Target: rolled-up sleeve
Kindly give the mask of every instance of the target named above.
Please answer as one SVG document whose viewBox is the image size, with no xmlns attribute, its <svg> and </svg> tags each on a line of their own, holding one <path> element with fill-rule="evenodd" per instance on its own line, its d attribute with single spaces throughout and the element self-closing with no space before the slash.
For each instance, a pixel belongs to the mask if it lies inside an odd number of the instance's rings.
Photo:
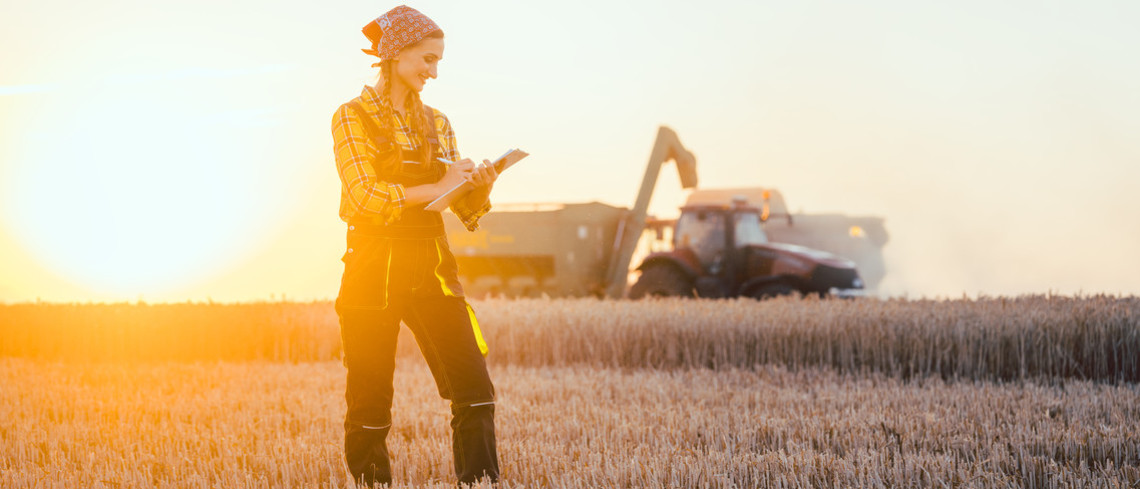
<svg viewBox="0 0 1140 489">
<path fill-rule="evenodd" d="M 461 157 L 458 151 L 455 133 L 447 117 L 442 112 L 434 111 L 436 128 L 444 158 L 453 161 L 459 161 Z M 468 206 L 465 198 L 461 198 L 451 204 L 450 209 L 460 220 L 468 231 L 474 231 L 478 229 L 478 220 L 492 209 L 489 199 L 481 208 L 473 209 Z"/>
<path fill-rule="evenodd" d="M 391 223 L 399 219 L 404 205 L 405 197 L 403 185 L 382 181 L 376 174 L 371 163 L 376 151 L 356 113 L 342 105 L 334 115 L 332 122 L 332 132 L 337 167 L 342 185 L 341 214 L 347 220 L 346 212 L 357 216 L 378 217 L 385 223 Z"/>
<path fill-rule="evenodd" d="M 474 231 L 478 229 L 478 220 L 492 209 L 489 200 L 479 209 L 473 209 L 468 206 L 464 197 L 455 201 L 450 208 L 462 222 L 467 230 Z"/>
</svg>

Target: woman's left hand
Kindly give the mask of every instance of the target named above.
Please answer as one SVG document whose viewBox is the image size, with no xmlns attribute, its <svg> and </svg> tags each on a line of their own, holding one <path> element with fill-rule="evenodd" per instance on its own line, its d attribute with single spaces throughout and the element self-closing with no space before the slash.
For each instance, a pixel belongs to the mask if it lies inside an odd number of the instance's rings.
<svg viewBox="0 0 1140 489">
<path fill-rule="evenodd" d="M 490 187 L 498 177 L 498 174 L 489 160 L 483 160 L 483 165 L 476 166 L 471 172 L 468 180 L 477 187 Z"/>
</svg>

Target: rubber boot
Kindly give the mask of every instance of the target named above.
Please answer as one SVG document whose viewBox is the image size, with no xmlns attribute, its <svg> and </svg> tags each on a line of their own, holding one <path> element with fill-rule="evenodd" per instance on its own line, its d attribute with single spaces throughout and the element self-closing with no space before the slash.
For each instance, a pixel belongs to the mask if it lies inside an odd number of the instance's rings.
<svg viewBox="0 0 1140 489">
<path fill-rule="evenodd" d="M 453 418 L 451 422 L 453 433 L 453 450 L 457 479 L 460 484 L 472 484 L 483 478 L 486 482 L 498 482 L 500 474 L 496 449 L 494 426 L 494 403 L 472 406 L 452 406 Z"/>
<path fill-rule="evenodd" d="M 386 446 L 386 436 L 390 430 L 390 426 L 378 429 L 366 428 L 360 425 L 345 422 L 345 452 L 346 460 L 350 473 L 357 484 L 370 488 L 376 483 L 385 484 L 392 484 L 389 456 Z"/>
</svg>

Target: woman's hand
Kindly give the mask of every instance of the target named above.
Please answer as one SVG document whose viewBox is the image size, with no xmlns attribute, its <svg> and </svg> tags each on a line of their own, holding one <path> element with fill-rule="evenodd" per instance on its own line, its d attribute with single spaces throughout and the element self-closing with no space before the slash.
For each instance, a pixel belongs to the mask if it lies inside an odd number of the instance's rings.
<svg viewBox="0 0 1140 489">
<path fill-rule="evenodd" d="M 469 208 L 476 209 L 480 208 L 488 202 L 490 193 L 494 182 L 499 175 L 492 165 L 490 161 L 484 160 L 483 165 L 474 169 L 471 174 L 470 180 L 475 186 L 473 190 L 466 196 L 466 201 Z"/>
<path fill-rule="evenodd" d="M 466 158 L 448 165 L 446 173 L 437 184 L 439 188 L 439 193 L 441 194 L 459 185 L 465 181 L 470 181 L 474 164 L 471 160 Z"/>
<path fill-rule="evenodd" d="M 490 187 L 496 181 L 498 174 L 491 162 L 485 159 L 480 167 L 474 167 L 470 175 L 470 181 L 477 187 Z"/>
</svg>

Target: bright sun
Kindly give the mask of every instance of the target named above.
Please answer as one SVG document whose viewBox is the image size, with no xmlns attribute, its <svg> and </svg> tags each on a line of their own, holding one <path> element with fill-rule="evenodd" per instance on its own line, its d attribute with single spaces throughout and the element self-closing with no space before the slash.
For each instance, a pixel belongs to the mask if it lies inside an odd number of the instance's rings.
<svg viewBox="0 0 1140 489">
<path fill-rule="evenodd" d="M 35 257 L 57 273 L 101 292 L 132 295 L 172 289 L 221 271 L 241 258 L 264 233 L 271 207 L 267 202 L 268 186 L 260 175 L 266 169 L 249 140 L 244 121 L 232 112 L 210 111 L 204 95 L 173 91 L 163 85 L 89 86 L 86 93 L 46 103 L 41 119 L 27 121 L 35 136 L 19 143 L 15 171 L 4 185 L 3 207 L 12 232 Z"/>
</svg>

